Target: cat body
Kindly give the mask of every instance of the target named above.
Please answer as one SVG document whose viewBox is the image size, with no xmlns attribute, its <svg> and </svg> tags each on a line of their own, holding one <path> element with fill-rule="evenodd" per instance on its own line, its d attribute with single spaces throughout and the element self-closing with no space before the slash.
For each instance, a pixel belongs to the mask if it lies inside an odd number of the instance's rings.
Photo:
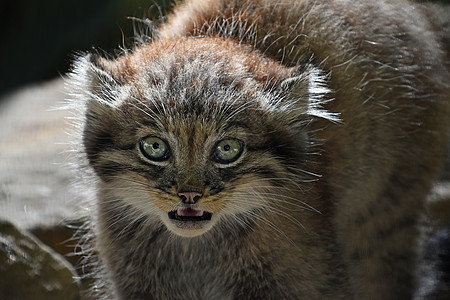
<svg viewBox="0 0 450 300">
<path fill-rule="evenodd" d="M 420 244 L 419 222 L 426 195 L 441 164 L 448 125 L 449 74 L 445 67 L 445 54 L 433 24 L 424 17 L 426 8 L 403 1 L 247 1 L 193 0 L 179 6 L 159 29 L 155 39 L 114 60 L 107 60 L 91 54 L 77 60 L 70 79 L 75 104 L 79 112 L 79 135 L 83 143 L 88 172 L 95 180 L 97 203 L 94 217 L 95 245 L 104 268 L 102 280 L 107 286 L 106 297 L 121 299 L 405 299 L 413 297 Z"/>
</svg>

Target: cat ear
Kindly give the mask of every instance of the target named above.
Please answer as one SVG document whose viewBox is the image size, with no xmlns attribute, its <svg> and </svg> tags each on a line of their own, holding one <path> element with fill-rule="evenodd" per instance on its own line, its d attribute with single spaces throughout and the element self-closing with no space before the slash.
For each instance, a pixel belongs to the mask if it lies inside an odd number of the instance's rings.
<svg viewBox="0 0 450 300">
<path fill-rule="evenodd" d="M 118 94 L 123 81 L 120 75 L 119 68 L 116 62 L 110 61 L 95 54 L 88 54 L 77 59 L 72 72 L 69 76 L 69 83 L 78 95 L 78 98 L 82 98 L 89 104 L 91 102 L 102 105 L 110 106 L 114 106 L 118 99 Z"/>
<path fill-rule="evenodd" d="M 312 116 L 326 119 L 335 122 L 339 122 L 339 114 L 329 112 L 324 108 L 324 104 L 333 100 L 330 96 L 331 91 L 326 84 L 326 77 L 320 69 L 313 67 L 307 67 L 300 70 L 298 68 L 293 72 L 293 76 L 288 78 L 281 82 L 278 88 L 278 91 L 281 96 L 284 110 L 289 114 L 290 119 L 300 119 L 306 116 Z"/>
<path fill-rule="evenodd" d="M 117 87 L 119 85 L 118 81 L 114 77 L 114 63 L 103 58 L 98 55 L 93 54 L 89 54 L 86 58 L 89 64 L 88 69 L 88 75 L 90 79 L 91 85 L 91 91 L 95 92 L 99 92 L 106 89 L 113 88 Z"/>
</svg>

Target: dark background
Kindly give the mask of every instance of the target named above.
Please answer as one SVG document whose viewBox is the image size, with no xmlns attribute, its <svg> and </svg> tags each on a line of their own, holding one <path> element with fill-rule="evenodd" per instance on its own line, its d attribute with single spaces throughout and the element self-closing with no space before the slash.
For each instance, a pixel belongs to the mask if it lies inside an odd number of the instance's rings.
<svg viewBox="0 0 450 300">
<path fill-rule="evenodd" d="M 133 43 L 133 22 L 126 17 L 160 19 L 160 11 L 165 12 L 171 8 L 173 0 L 47 0 L 1 0 L 0 5 L 0 26 L 1 30 L 0 45 L 0 96 L 23 84 L 50 79 L 65 73 L 69 70 L 74 54 L 94 48 L 98 50 L 113 53 L 124 44 L 128 46 Z"/>
</svg>

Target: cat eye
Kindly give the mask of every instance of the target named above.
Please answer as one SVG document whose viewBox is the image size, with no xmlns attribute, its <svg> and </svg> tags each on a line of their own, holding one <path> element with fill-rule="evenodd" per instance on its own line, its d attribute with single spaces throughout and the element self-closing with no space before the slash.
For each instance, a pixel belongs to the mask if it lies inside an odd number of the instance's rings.
<svg viewBox="0 0 450 300">
<path fill-rule="evenodd" d="M 242 153 L 243 149 L 242 142 L 238 140 L 234 139 L 227 139 L 220 141 L 216 146 L 216 147 L 214 151 L 214 157 L 217 162 L 222 163 L 230 163 L 235 161 L 239 158 Z"/>
<path fill-rule="evenodd" d="M 142 154 L 147 158 L 151 160 L 158 161 L 166 159 L 169 157 L 169 149 L 166 143 L 161 139 L 157 137 L 150 136 L 145 138 L 141 139 L 139 144 Z"/>
</svg>

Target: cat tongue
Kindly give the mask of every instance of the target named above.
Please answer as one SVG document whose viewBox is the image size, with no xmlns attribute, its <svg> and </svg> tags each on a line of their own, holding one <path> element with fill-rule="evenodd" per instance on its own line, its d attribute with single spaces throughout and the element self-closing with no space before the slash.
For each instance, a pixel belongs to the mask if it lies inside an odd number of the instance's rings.
<svg viewBox="0 0 450 300">
<path fill-rule="evenodd" d="M 190 208 L 182 208 L 184 209 L 179 208 L 178 210 L 177 208 L 177 213 L 179 216 L 190 217 L 199 217 L 203 216 L 203 210 L 199 210 Z"/>
</svg>

